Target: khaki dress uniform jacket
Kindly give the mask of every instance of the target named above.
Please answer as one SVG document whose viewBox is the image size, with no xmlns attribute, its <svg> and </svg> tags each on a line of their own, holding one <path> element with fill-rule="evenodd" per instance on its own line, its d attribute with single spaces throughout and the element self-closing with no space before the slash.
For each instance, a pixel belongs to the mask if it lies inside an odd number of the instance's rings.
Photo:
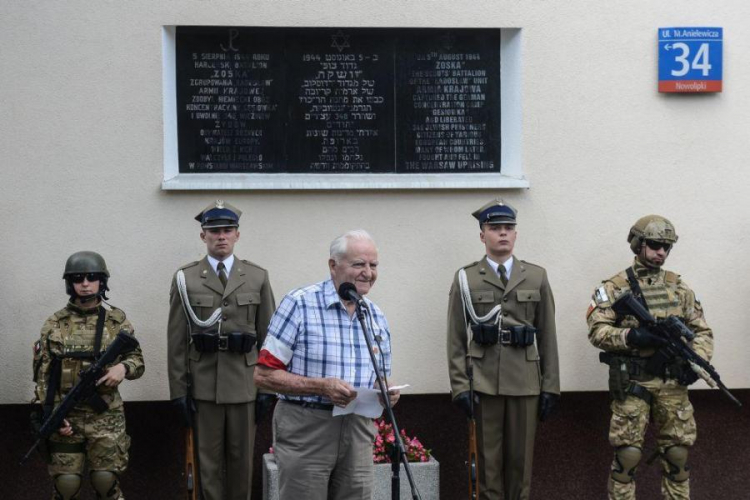
<svg viewBox="0 0 750 500">
<path fill-rule="evenodd" d="M 500 344 L 482 346 L 472 341 L 467 352 L 467 335 L 471 334 L 468 317 L 464 312 L 457 272 L 454 278 L 449 301 L 447 347 L 450 379 L 453 397 L 470 389 L 467 371 L 467 354 L 473 364 L 474 390 L 481 394 L 477 417 L 480 475 L 480 494 L 482 499 L 497 499 L 504 488 L 506 500 L 528 498 L 529 493 L 534 440 L 537 418 L 538 395 L 542 392 L 559 394 L 559 372 L 554 300 L 545 269 L 515 258 L 510 277 L 506 287 L 485 258 L 465 267 L 473 306 L 478 316 L 486 315 L 496 304 L 502 304 L 502 328 L 523 325 L 534 326 L 537 330 L 535 344 L 524 348 Z"/>
<path fill-rule="evenodd" d="M 170 398 L 174 399 L 188 395 L 188 378 L 190 378 L 190 393 L 197 403 L 196 419 L 201 483 L 205 500 L 225 498 L 232 499 L 249 499 L 252 474 L 252 461 L 255 431 L 254 406 L 257 390 L 253 381 L 253 373 L 260 347 L 265 339 L 270 319 L 275 309 L 275 303 L 267 271 L 251 262 L 236 257 L 225 288 L 205 256 L 202 260 L 188 264 L 180 268 L 184 273 L 189 303 L 200 320 L 207 320 L 216 308 L 222 308 L 221 333 L 239 332 L 256 334 L 257 338 L 256 346 L 248 353 L 221 351 L 214 353 L 199 352 L 189 340 L 189 334 L 203 331 L 188 322 L 174 276 L 170 292 L 170 309 L 168 325 L 168 363 Z M 222 463 L 226 449 L 226 488 L 222 484 Z"/>
</svg>

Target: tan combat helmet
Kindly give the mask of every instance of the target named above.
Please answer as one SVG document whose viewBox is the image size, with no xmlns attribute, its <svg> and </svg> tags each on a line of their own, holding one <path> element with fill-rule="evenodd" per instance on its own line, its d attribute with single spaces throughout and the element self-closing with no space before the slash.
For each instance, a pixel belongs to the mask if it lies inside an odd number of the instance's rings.
<svg viewBox="0 0 750 500">
<path fill-rule="evenodd" d="M 633 253 L 638 254 L 645 240 L 650 240 L 673 244 L 677 242 L 678 238 L 673 224 L 667 219 L 659 215 L 652 214 L 640 218 L 631 228 L 627 240 Z"/>
</svg>

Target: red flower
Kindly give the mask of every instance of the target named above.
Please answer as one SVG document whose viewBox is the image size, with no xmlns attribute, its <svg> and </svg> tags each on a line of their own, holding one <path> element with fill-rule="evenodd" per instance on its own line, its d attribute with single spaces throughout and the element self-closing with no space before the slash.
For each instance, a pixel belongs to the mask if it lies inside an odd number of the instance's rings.
<svg viewBox="0 0 750 500">
<path fill-rule="evenodd" d="M 377 419 L 375 425 L 377 430 L 373 450 L 373 461 L 376 463 L 390 463 L 392 454 L 395 447 L 395 437 L 392 425 L 387 423 L 381 419 Z M 410 462 L 429 462 L 430 450 L 425 448 L 418 438 L 414 437 L 411 438 L 407 436 L 405 429 L 401 429 L 400 434 L 403 442 L 407 457 Z"/>
</svg>

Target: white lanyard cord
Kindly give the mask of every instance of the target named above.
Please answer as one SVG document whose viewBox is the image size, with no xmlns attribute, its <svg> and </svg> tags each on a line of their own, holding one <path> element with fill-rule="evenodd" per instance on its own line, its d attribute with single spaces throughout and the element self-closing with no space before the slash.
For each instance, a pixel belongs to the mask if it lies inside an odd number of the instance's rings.
<svg viewBox="0 0 750 500">
<path fill-rule="evenodd" d="M 177 286 L 182 300 L 183 306 L 189 317 L 197 326 L 204 328 L 208 328 L 221 321 L 222 312 L 220 307 L 216 309 L 207 320 L 203 321 L 198 318 L 189 303 L 189 300 L 186 288 L 185 276 L 183 271 L 179 270 L 176 275 Z"/>
<path fill-rule="evenodd" d="M 487 314 L 481 317 L 478 317 L 473 307 L 467 276 L 465 270 L 461 268 L 458 275 L 462 301 L 464 305 L 464 309 L 468 312 L 472 322 L 476 324 L 484 323 L 493 320 L 497 324 L 499 324 L 501 317 L 502 305 L 498 304 L 491 309 Z"/>
</svg>

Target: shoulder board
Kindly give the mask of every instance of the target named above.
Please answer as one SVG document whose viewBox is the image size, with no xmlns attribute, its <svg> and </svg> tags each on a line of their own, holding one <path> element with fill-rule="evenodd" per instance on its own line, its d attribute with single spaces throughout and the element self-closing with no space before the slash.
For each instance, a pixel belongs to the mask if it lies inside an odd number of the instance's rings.
<svg viewBox="0 0 750 500">
<path fill-rule="evenodd" d="M 66 308 L 64 308 L 54 313 L 53 316 L 54 317 L 59 320 L 60 319 L 71 316 L 70 315 L 70 311 Z"/>
<path fill-rule="evenodd" d="M 193 267 L 199 264 L 200 261 L 195 261 L 190 263 L 189 263 L 182 266 L 178 268 L 178 270 L 182 270 L 187 269 L 191 267 Z"/>
<path fill-rule="evenodd" d="M 527 262 L 529 261 L 521 260 L 519 258 L 519 261 L 529 267 L 536 268 L 536 269 L 544 271 L 544 269 L 543 267 L 533 263 Z"/>
<path fill-rule="evenodd" d="M 122 323 L 126 319 L 126 315 L 124 311 L 120 309 L 113 306 L 109 306 L 112 308 L 108 312 L 108 317 L 118 323 Z"/>
<path fill-rule="evenodd" d="M 266 269 L 250 261 L 242 259 L 238 259 L 243 263 L 246 264 L 246 265 L 254 267 L 263 271 L 266 271 Z"/>
<path fill-rule="evenodd" d="M 671 284 L 678 284 L 681 280 L 680 281 L 680 277 L 681 276 L 676 273 L 669 271 L 665 271 L 665 282 Z"/>
<path fill-rule="evenodd" d="M 463 265 L 461 269 L 467 269 L 471 267 L 477 266 L 478 265 L 480 261 L 476 261 L 464 266 Z"/>
</svg>

